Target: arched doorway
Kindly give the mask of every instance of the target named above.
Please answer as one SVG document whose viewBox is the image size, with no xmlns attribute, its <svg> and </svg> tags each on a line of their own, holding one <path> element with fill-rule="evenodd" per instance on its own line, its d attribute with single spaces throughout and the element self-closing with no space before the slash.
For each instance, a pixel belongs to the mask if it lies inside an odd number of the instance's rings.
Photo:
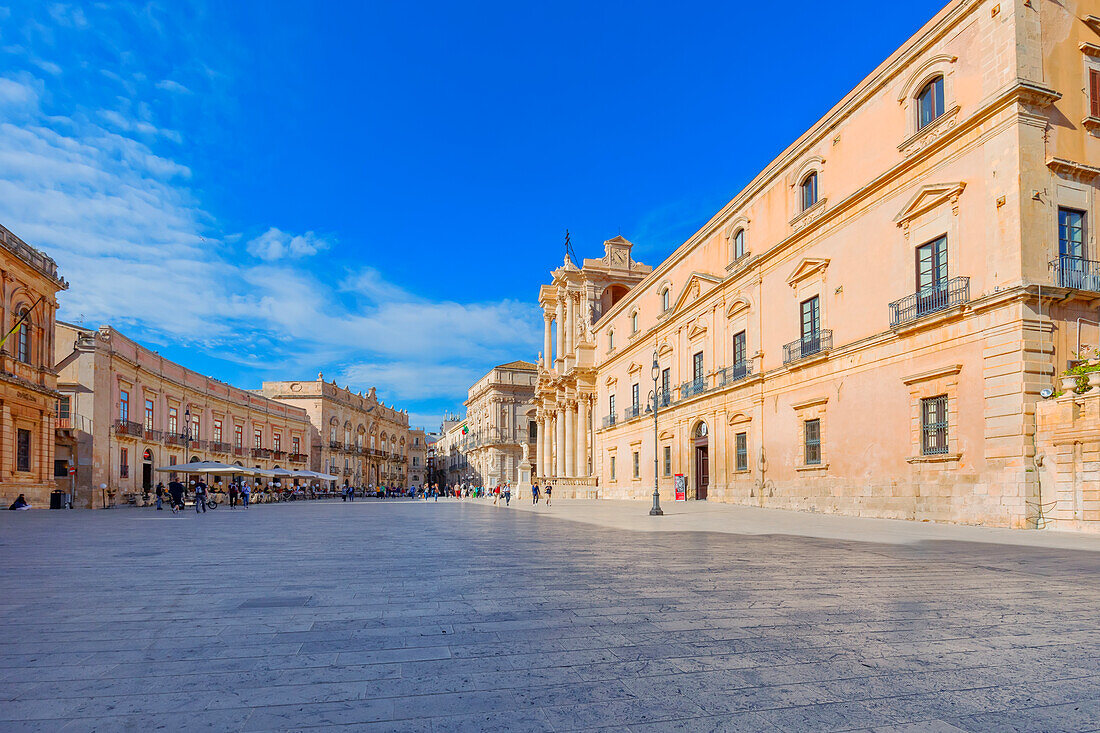
<svg viewBox="0 0 1100 733">
<path fill-rule="evenodd" d="M 152 488 L 153 484 L 153 455 L 151 449 L 145 449 L 142 456 L 142 485 L 143 489 L 148 490 Z"/>
<path fill-rule="evenodd" d="M 695 479 L 694 484 L 694 498 L 701 500 L 707 500 L 709 481 L 709 437 L 708 426 L 704 421 L 700 421 L 692 432 L 692 442 L 693 446 Z"/>
</svg>

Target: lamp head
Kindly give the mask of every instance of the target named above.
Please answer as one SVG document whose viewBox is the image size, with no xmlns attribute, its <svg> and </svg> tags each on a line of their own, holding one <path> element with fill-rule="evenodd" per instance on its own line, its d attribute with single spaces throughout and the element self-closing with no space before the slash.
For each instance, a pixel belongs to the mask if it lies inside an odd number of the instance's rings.
<svg viewBox="0 0 1100 733">
<path fill-rule="evenodd" d="M 653 354 L 653 359 L 651 373 L 653 380 L 657 381 L 660 371 L 658 360 L 658 355 L 655 350 Z"/>
</svg>

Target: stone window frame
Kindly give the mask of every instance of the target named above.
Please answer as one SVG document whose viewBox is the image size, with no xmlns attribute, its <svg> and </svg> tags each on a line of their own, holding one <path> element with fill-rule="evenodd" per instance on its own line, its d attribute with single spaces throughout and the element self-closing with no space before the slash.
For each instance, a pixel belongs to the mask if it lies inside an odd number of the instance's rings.
<svg viewBox="0 0 1100 733">
<path fill-rule="evenodd" d="M 962 364 L 953 364 L 931 370 L 903 377 L 902 382 L 909 389 L 910 403 L 910 456 L 905 460 L 910 464 L 943 464 L 943 468 L 957 468 L 962 458 L 959 442 L 958 387 Z M 943 454 L 923 455 L 923 444 L 922 399 L 947 395 L 948 443 L 948 452 Z"/>
<path fill-rule="evenodd" d="M 826 472 L 830 466 L 827 460 L 827 422 L 826 417 L 828 396 L 820 396 L 801 401 L 792 405 L 798 424 L 799 465 L 794 466 L 797 472 Z M 819 449 L 821 461 L 817 464 L 804 464 L 805 454 L 805 425 L 808 420 L 819 420 Z"/>
<path fill-rule="evenodd" d="M 733 270 L 738 263 L 744 261 L 749 255 L 748 236 L 749 227 L 751 222 L 749 218 L 743 215 L 739 215 L 732 220 L 727 227 L 726 243 L 727 249 L 727 270 Z M 742 235 L 742 252 L 739 256 L 736 252 L 736 238 L 738 234 Z"/>
<path fill-rule="evenodd" d="M 789 179 L 790 197 L 790 210 L 794 212 L 789 224 L 794 228 L 799 229 L 818 219 L 825 210 L 827 202 L 827 197 L 823 195 L 823 189 L 825 158 L 815 155 L 805 160 L 802 164 Z M 816 176 L 816 201 L 808 207 L 803 207 L 803 185 L 811 175 Z"/>
<path fill-rule="evenodd" d="M 641 441 L 633 441 L 630 445 L 632 459 L 631 472 L 631 481 L 636 482 L 641 480 L 641 461 L 640 457 L 641 451 Z"/>
<path fill-rule="evenodd" d="M 1083 88 L 1085 96 L 1085 115 L 1080 123 L 1093 134 L 1100 132 L 1100 118 L 1092 113 L 1092 71 L 1100 72 L 1100 46 L 1092 43 L 1084 42 L 1078 45 L 1082 55 Z"/>
<path fill-rule="evenodd" d="M 617 482 L 617 474 L 616 448 L 613 447 L 608 449 L 607 448 L 609 476 L 609 482 Z"/>
<path fill-rule="evenodd" d="M 954 126 L 959 109 L 955 94 L 956 90 L 954 79 L 958 57 L 948 54 L 939 54 L 928 59 L 909 75 L 900 90 L 897 100 L 904 116 L 903 140 L 898 146 L 899 150 L 907 153 L 914 152 L 924 146 L 914 144 L 927 137 L 936 138 L 946 129 Z M 922 127 L 919 126 L 918 96 L 928 83 L 939 77 L 944 77 L 944 111 L 934 120 Z"/>
</svg>

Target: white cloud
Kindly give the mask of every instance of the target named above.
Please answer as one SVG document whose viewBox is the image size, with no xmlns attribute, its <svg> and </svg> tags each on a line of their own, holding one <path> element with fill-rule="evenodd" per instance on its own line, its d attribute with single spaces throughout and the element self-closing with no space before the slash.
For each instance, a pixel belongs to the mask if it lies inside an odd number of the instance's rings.
<svg viewBox="0 0 1100 733">
<path fill-rule="evenodd" d="M 156 87 L 159 89 L 170 92 L 180 94 L 191 94 L 191 90 L 182 84 L 174 80 L 168 79 L 157 82 Z"/>
<path fill-rule="evenodd" d="M 300 235 L 293 235 L 272 226 L 263 234 L 248 242 L 247 247 L 248 252 L 255 257 L 268 261 L 299 258 L 309 256 L 329 247 L 330 242 L 310 231 Z"/>
<path fill-rule="evenodd" d="M 37 91 L 32 85 L 18 81 L 14 79 L 0 77 L 0 109 L 4 109 L 10 112 L 17 111 L 23 111 L 37 107 L 39 96 Z"/>
</svg>

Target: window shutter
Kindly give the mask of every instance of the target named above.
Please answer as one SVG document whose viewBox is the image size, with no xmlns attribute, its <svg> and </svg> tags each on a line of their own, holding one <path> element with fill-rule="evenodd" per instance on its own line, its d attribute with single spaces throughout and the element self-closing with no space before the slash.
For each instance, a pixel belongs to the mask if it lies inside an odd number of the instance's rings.
<svg viewBox="0 0 1100 733">
<path fill-rule="evenodd" d="M 1090 116 L 1100 118 L 1100 70 L 1094 69 L 1089 69 L 1090 91 Z"/>
</svg>

